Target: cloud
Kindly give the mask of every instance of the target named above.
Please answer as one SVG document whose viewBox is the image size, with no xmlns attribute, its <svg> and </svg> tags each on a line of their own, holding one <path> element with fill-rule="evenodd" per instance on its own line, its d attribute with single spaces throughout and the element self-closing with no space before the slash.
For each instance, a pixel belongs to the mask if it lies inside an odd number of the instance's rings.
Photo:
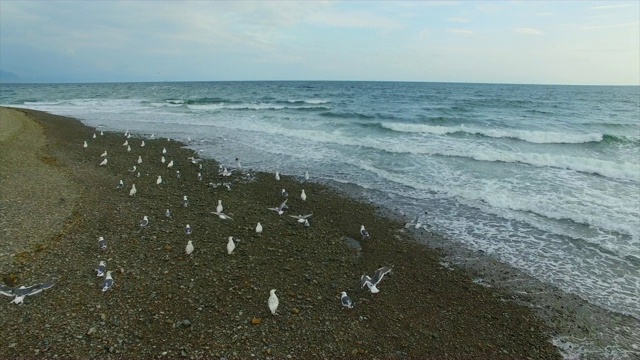
<svg viewBox="0 0 640 360">
<path fill-rule="evenodd" d="M 635 21 L 637 22 L 633 22 L 614 24 L 607 24 L 599 25 L 583 26 L 579 28 L 585 30 L 600 29 L 616 28 L 631 27 L 636 27 L 640 25 L 640 22 Z"/>
<path fill-rule="evenodd" d="M 446 22 L 455 23 L 466 23 L 470 22 L 470 20 L 466 18 L 456 17 L 450 17 L 445 20 Z"/>
<path fill-rule="evenodd" d="M 471 30 L 458 28 L 450 28 L 446 30 L 447 32 L 459 35 L 467 36 L 471 36 L 475 34 L 475 32 Z"/>
<path fill-rule="evenodd" d="M 631 4 L 611 4 L 609 5 L 605 5 L 593 6 L 588 9 L 591 10 L 607 10 L 624 8 L 633 7 L 637 5 Z"/>
<path fill-rule="evenodd" d="M 543 35 L 545 34 L 541 31 L 537 29 L 533 28 L 515 28 L 514 31 L 515 33 L 527 35 L 532 35 L 536 36 Z"/>
</svg>

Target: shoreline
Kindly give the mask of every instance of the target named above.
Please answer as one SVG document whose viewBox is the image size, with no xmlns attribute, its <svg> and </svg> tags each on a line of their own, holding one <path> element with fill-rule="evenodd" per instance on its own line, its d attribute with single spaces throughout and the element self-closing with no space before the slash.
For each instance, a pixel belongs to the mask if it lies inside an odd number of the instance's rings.
<svg viewBox="0 0 640 360">
<path fill-rule="evenodd" d="M 168 356 L 174 357 L 186 354 L 192 358 L 217 356 L 244 357 L 257 353 L 259 357 L 272 357 L 277 358 L 291 354 L 294 358 L 302 356 L 337 356 L 341 357 L 357 355 L 387 358 L 391 355 L 400 358 L 451 358 L 480 357 L 509 358 L 530 356 L 534 358 L 558 358 L 557 349 L 548 347 L 551 333 L 558 330 L 549 328 L 550 324 L 543 325 L 526 315 L 531 310 L 515 303 L 526 303 L 523 298 L 518 299 L 498 288 L 488 288 L 480 284 L 474 284 L 468 273 L 441 266 L 440 256 L 447 256 L 448 249 L 438 250 L 447 242 L 441 241 L 436 247 L 427 243 L 439 241 L 431 234 L 413 234 L 417 241 L 412 241 L 395 214 L 390 213 L 373 205 L 361 203 L 362 199 L 351 199 L 319 184 L 304 184 L 307 194 L 335 199 L 352 217 L 355 213 L 361 222 L 368 220 L 367 226 L 373 234 L 386 234 L 384 239 L 392 239 L 390 244 L 374 238 L 371 243 L 361 242 L 362 250 L 360 256 L 354 256 L 351 249 L 341 239 L 346 236 L 357 237 L 357 230 L 350 230 L 351 224 L 342 219 L 339 214 L 333 214 L 331 207 L 322 205 L 317 199 L 312 203 L 312 195 L 308 204 L 296 204 L 292 212 L 314 211 L 314 219 L 311 231 L 307 231 L 280 219 L 280 223 L 269 217 L 269 212 L 263 213 L 264 204 L 253 197 L 269 201 L 279 199 L 275 193 L 280 186 L 298 190 L 303 185 L 293 177 L 285 176 L 282 183 L 276 183 L 272 174 L 261 173 L 256 174 L 257 182 L 245 182 L 240 177 L 234 177 L 233 191 L 227 192 L 215 191 L 196 182 L 179 184 L 194 192 L 202 194 L 191 199 L 198 214 L 191 219 L 185 212 L 184 219 L 191 222 L 195 232 L 204 231 L 207 237 L 224 238 L 223 233 L 238 232 L 240 238 L 238 256 L 229 260 L 227 256 L 206 248 L 209 238 L 199 238 L 196 242 L 196 255 L 202 248 L 204 259 L 200 260 L 190 268 L 176 259 L 187 240 L 174 224 L 163 224 L 150 234 L 142 232 L 136 225 L 142 212 L 159 207 L 176 206 L 175 202 L 165 199 L 170 195 L 175 197 L 180 188 L 163 189 L 145 199 L 142 190 L 139 199 L 130 199 L 121 193 L 115 199 L 105 199 L 100 196 L 113 193 L 118 176 L 132 177 L 125 170 L 134 164 L 133 158 L 103 169 L 97 166 L 98 150 L 92 149 L 83 153 L 81 139 L 88 139 L 93 130 L 83 125 L 77 120 L 29 110 L 14 109 L 37 117 L 36 121 L 44 127 L 48 142 L 47 151 L 53 151 L 66 170 L 73 168 L 72 181 L 77 184 L 86 181 L 80 199 L 75 202 L 74 210 L 63 231 L 58 233 L 55 241 L 40 251 L 32 250 L 24 264 L 18 267 L 18 279 L 41 281 L 54 274 L 46 270 L 36 269 L 35 265 L 46 264 L 53 268 L 62 269 L 62 264 L 50 257 L 67 254 L 72 246 L 83 239 L 88 238 L 82 250 L 89 252 L 82 257 L 84 270 L 77 268 L 69 275 L 59 277 L 55 287 L 26 300 L 29 304 L 19 309 L 40 310 L 35 308 L 39 302 L 53 302 L 74 297 L 63 293 L 64 285 L 71 287 L 75 286 L 74 280 L 80 282 L 82 291 L 89 292 L 96 302 L 103 302 L 100 309 L 84 309 L 95 315 L 114 304 L 127 305 L 143 312 L 135 301 L 136 289 L 159 286 L 168 292 L 172 302 L 185 301 L 188 307 L 197 302 L 196 311 L 184 316 L 190 317 L 189 326 L 183 325 L 185 320 L 164 320 L 166 313 L 185 313 L 184 309 L 176 309 L 174 304 L 165 304 L 157 293 L 147 300 L 163 309 L 153 315 L 142 316 L 141 324 L 124 320 L 123 316 L 132 314 L 125 312 L 114 322 L 107 316 L 100 315 L 98 321 L 90 321 L 95 325 L 75 334 L 79 346 L 86 351 L 67 356 L 118 356 L 122 354 L 140 357 L 157 356 L 141 340 L 153 337 L 152 346 L 160 344 L 155 337 L 167 331 L 184 331 L 177 336 L 188 345 L 181 346 L 168 346 Z M 96 287 L 92 270 L 97 264 L 95 246 L 98 231 L 91 229 L 89 225 L 98 226 L 103 233 L 114 226 L 123 229 L 122 234 L 112 233 L 126 243 L 126 252 L 113 255 L 120 268 L 115 293 L 101 294 Z M 212 349 L 192 345 L 191 340 L 199 344 L 202 339 L 198 326 L 214 319 L 202 313 L 212 309 L 215 314 L 229 317 L 227 321 L 242 329 L 236 332 L 232 330 L 221 332 L 230 337 L 228 343 L 221 339 L 218 348 Z M 374 297 L 358 287 L 359 272 L 387 265 L 389 261 L 394 262 L 394 275 L 382 283 L 385 304 L 382 297 Z M 254 279 L 257 274 L 263 275 L 282 285 L 281 305 L 285 305 L 287 312 L 274 321 L 266 313 L 266 299 L 261 282 Z M 146 140 L 149 144 L 143 154 L 152 156 L 151 149 L 159 150 L 163 146 L 180 155 L 176 159 L 185 178 L 190 176 L 194 179 L 195 169 L 184 164 L 191 153 L 184 144 L 159 140 Z M 208 212 L 214 210 L 215 204 L 213 194 L 224 198 L 225 206 L 243 205 L 252 209 L 245 214 L 235 211 L 233 224 L 216 224 Z M 469 324 L 473 322 L 481 323 L 480 328 L 496 321 L 501 324 L 508 336 L 515 336 L 521 340 L 510 345 L 497 339 L 478 339 L 473 330 L 477 324 Z M 250 224 L 254 217 L 270 219 L 264 233 L 272 226 L 278 238 L 285 239 L 288 248 L 278 249 L 279 242 L 271 238 L 268 246 L 262 244 L 267 236 L 257 237 L 253 234 Z M 510 333 L 522 331 L 521 324 L 490 315 L 485 319 L 478 309 L 468 310 L 469 305 L 486 307 L 484 314 L 490 314 L 492 310 L 499 314 L 508 311 L 523 317 L 532 325 L 523 338 Z M 357 307 L 350 314 L 342 310 L 334 293 L 339 287 L 348 289 L 349 295 L 356 299 Z M 229 288 L 224 295 L 213 295 L 216 300 L 213 305 L 206 300 L 211 295 L 205 288 L 212 276 Z M 34 345 L 3 339 L 0 343 L 0 348 L 9 349 L 8 357 L 25 354 L 24 349 Z M 287 334 L 298 332 L 314 340 L 309 343 L 316 345 L 314 350 L 296 348 Z M 122 134 L 104 133 L 109 140 L 108 146 L 114 147 L 113 151 L 123 156 L 128 156 L 119 142 L 124 141 Z M 96 208 L 92 202 L 104 205 L 110 212 L 108 225 L 97 222 L 81 210 L 92 211 L 94 216 L 100 216 L 101 208 Z M 266 254 L 278 261 L 284 260 L 287 264 L 284 271 L 271 273 L 269 266 L 260 256 Z M 165 170 L 156 160 L 143 177 L 145 183 L 152 184 L 156 174 Z M 230 275 L 237 283 L 210 270 L 208 261 L 215 262 L 224 273 L 235 269 L 241 273 Z M 390 326 L 400 333 L 404 332 L 409 339 L 414 338 L 414 343 L 407 343 L 407 339 L 397 339 L 390 335 L 382 335 Z M 211 179 L 217 171 L 217 161 L 207 160 L 205 177 Z M 107 328 L 124 334 L 115 344 L 110 343 Z M 240 201 L 234 198 L 236 186 L 251 194 Z M 154 265 L 160 265 L 163 269 L 161 274 L 147 278 L 147 274 Z M 320 342 L 322 338 L 326 341 L 328 335 L 333 335 L 336 345 L 330 348 Z M 47 357 L 60 353 L 61 347 L 47 346 Z M 254 325 L 249 322 L 256 317 L 250 317 L 244 313 L 258 314 L 264 323 Z M 345 344 L 345 340 L 339 341 L 342 336 L 347 337 L 353 333 L 357 333 L 355 342 Z M 192 277 L 190 282 L 182 275 L 171 276 L 175 267 Z M 263 338 L 260 347 L 250 340 L 258 331 Z M 53 129 L 52 123 L 61 122 L 54 127 L 66 126 L 74 130 L 70 134 L 61 129 Z M 423 323 L 415 317 L 423 317 L 436 322 L 436 327 Z M 180 295 L 184 291 L 195 293 L 196 301 Z M 170 284 L 176 283 L 187 287 L 180 291 L 172 290 Z M 270 332 L 283 336 L 285 340 L 270 338 L 265 343 L 264 338 L 269 338 Z M 2 319 L 4 329 L 15 328 L 7 319 Z M 163 221 L 160 215 L 151 215 L 152 224 Z M 566 298 L 554 300 L 562 306 L 569 305 Z M 312 258 L 304 258 L 299 252 L 311 251 Z M 386 312 L 384 319 L 375 319 L 383 308 Z M 296 286 L 289 286 L 287 280 L 292 280 L 303 283 Z M 376 335 L 385 339 L 376 349 Z M 473 267 L 461 263 L 455 265 L 472 271 Z M 207 277 L 202 277 L 193 269 L 208 272 Z M 456 323 L 464 329 L 450 329 L 451 323 Z M 424 265 L 424 269 L 411 268 L 408 264 Z M 100 348 L 92 345 L 105 342 L 110 346 Z M 423 278 L 433 280 L 434 284 L 424 285 Z M 397 308 L 409 307 L 404 310 L 413 315 L 409 317 Z M 492 348 L 491 341 L 497 341 L 502 347 Z M 337 278 L 330 280 L 323 277 L 330 273 Z M 243 264 L 241 257 L 251 260 L 251 264 Z M 247 308 L 240 307 L 231 300 L 242 302 Z M 496 275 L 504 270 L 500 265 L 495 269 Z M 39 321 L 47 322 L 47 315 L 42 314 Z M 159 243 L 158 247 L 148 245 L 149 241 Z M 81 299 L 71 299 L 78 305 L 82 304 Z M 304 273 L 302 278 L 296 275 L 298 269 Z M 317 246 L 317 240 L 324 241 L 324 246 Z M 103 334 L 102 339 L 94 336 L 95 332 Z M 324 230 L 321 225 L 330 225 L 330 229 Z M 349 277 L 341 272 L 350 269 Z M 572 324 L 571 319 L 567 319 L 566 327 Z M 212 336 L 204 328 L 203 335 Z M 86 335 L 91 329 L 97 329 L 90 335 Z M 219 247 L 221 253 L 224 244 L 220 242 Z M 439 344 L 422 344 L 434 341 Z M 257 186 L 258 181 L 267 186 Z M 488 329 L 494 330 L 495 322 Z M 267 193 L 264 187 L 268 187 L 271 192 Z M 344 325 L 345 318 L 351 322 Z M 145 248 L 152 251 L 144 254 Z M 143 255 L 132 256 L 142 251 Z M 324 317 L 329 318 L 324 322 L 320 319 Z M 194 335 L 185 337 L 185 332 Z M 251 207 L 257 200 L 259 205 Z M 136 138 L 135 143 L 139 142 L 142 138 Z M 250 348 L 246 353 L 243 346 Z M 240 331 L 247 335 L 237 335 Z M 379 217 L 381 209 L 384 216 Z M 133 333 L 132 340 L 127 338 Z M 137 328 L 131 332 L 128 328 Z M 531 356 L 537 350 L 537 356 Z M 236 309 L 238 314 L 229 309 Z M 397 289 L 398 293 L 390 294 Z M 142 153 L 143 149 L 135 149 Z M 184 285 L 186 279 L 189 286 Z M 430 246 L 430 251 L 424 245 Z M 213 251 L 213 256 L 207 252 Z M 525 351 L 525 345 L 530 347 Z M 432 275 L 437 274 L 443 278 Z M 446 288 L 452 286 L 456 289 Z M 285 289 L 290 293 L 286 295 Z"/>
</svg>

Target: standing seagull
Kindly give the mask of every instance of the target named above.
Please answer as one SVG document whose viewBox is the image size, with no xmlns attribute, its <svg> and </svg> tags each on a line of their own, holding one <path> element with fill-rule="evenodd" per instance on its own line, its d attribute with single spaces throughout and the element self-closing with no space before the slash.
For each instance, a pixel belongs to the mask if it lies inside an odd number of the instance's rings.
<svg viewBox="0 0 640 360">
<path fill-rule="evenodd" d="M 162 183 L 162 179 L 161 175 L 158 175 L 158 177 L 156 183 L 158 185 L 160 185 Z"/>
<path fill-rule="evenodd" d="M 98 245 L 100 249 L 101 250 L 105 251 L 107 249 L 107 245 L 106 242 L 102 236 L 101 235 L 98 239 Z"/>
<path fill-rule="evenodd" d="M 106 276 L 103 283 L 102 291 L 104 292 L 112 288 L 114 284 L 114 281 L 111 274 L 112 273 L 111 271 L 107 271 Z"/>
<path fill-rule="evenodd" d="M 145 146 L 145 142 L 143 139 L 140 146 L 143 147 Z"/>
<path fill-rule="evenodd" d="M 96 139 L 96 135 L 97 134 L 93 133 L 92 138 L 95 139 Z"/>
<path fill-rule="evenodd" d="M 363 240 L 366 239 L 368 239 L 370 236 L 368 232 L 365 228 L 364 225 L 361 225 L 360 232 L 361 235 Z"/>
<path fill-rule="evenodd" d="M 302 201 L 306 201 L 307 196 L 306 195 L 304 189 L 303 189 L 301 193 L 300 197 Z"/>
<path fill-rule="evenodd" d="M 342 306 L 348 309 L 352 309 L 353 308 L 355 304 L 345 291 L 342 291 L 341 294 L 341 300 Z"/>
<path fill-rule="evenodd" d="M 172 168 L 174 164 L 173 160 L 171 160 L 167 166 L 167 168 Z"/>
<path fill-rule="evenodd" d="M 98 165 L 103 166 L 107 165 L 108 161 L 106 157 L 105 159 Z"/>
<path fill-rule="evenodd" d="M 86 141 L 83 142 L 83 147 L 86 148 L 88 147 L 88 145 Z"/>
<path fill-rule="evenodd" d="M 136 195 L 137 191 L 135 184 L 132 184 L 132 187 L 129 193 L 130 196 Z"/>
<path fill-rule="evenodd" d="M 185 228 L 185 234 L 187 235 L 191 235 L 192 231 L 192 230 L 189 224 L 187 224 Z"/>
<path fill-rule="evenodd" d="M 228 254 L 232 254 L 235 248 L 236 247 L 232 236 L 229 236 L 228 240 L 227 247 Z"/>
<path fill-rule="evenodd" d="M 167 153 L 167 152 L 166 148 L 163 148 L 162 153 L 163 155 Z"/>
<path fill-rule="evenodd" d="M 148 225 L 149 221 L 147 216 L 145 215 L 141 221 L 140 224 L 141 227 L 146 227 Z"/>
<path fill-rule="evenodd" d="M 277 289 L 271 289 L 270 291 L 270 295 L 268 301 L 268 306 L 272 314 L 272 315 L 276 315 L 276 312 L 279 305 L 279 301 L 278 298 L 275 293 Z"/>
<path fill-rule="evenodd" d="M 138 156 L 138 158 L 137 163 L 140 164 L 142 163 L 142 159 L 141 156 Z"/>
<path fill-rule="evenodd" d="M 369 289 L 371 293 L 378 293 L 380 290 L 376 286 L 382 279 L 386 274 L 392 271 L 392 269 L 388 267 L 381 267 L 376 270 L 373 277 L 369 277 L 368 275 L 361 275 L 361 286 L 362 288 L 366 285 Z"/>
<path fill-rule="evenodd" d="M 55 284 L 52 282 L 48 282 L 46 283 L 37 284 L 29 287 L 21 286 L 18 288 L 10 288 L 0 284 L 0 294 L 7 296 L 12 296 L 16 297 L 9 303 L 22 304 L 24 300 L 25 296 L 35 295 L 46 289 L 50 288 Z"/>
<path fill-rule="evenodd" d="M 184 195 L 183 198 L 183 207 L 187 207 L 189 203 L 188 199 L 186 195 Z"/>
<path fill-rule="evenodd" d="M 258 222 L 256 226 L 255 230 L 257 234 L 261 234 L 263 230 L 263 228 L 260 222 Z"/>
<path fill-rule="evenodd" d="M 98 278 L 99 277 L 103 277 L 105 273 L 106 269 L 106 262 L 104 261 L 100 261 L 98 268 L 96 270 Z"/>
<path fill-rule="evenodd" d="M 123 144 L 123 146 L 128 146 L 128 140 L 126 140 Z"/>
<path fill-rule="evenodd" d="M 131 148 L 128 144 L 127 149 L 127 151 L 130 152 L 131 150 Z"/>
<path fill-rule="evenodd" d="M 171 213 L 170 209 L 166 209 L 165 214 L 166 217 L 169 218 L 171 217 Z"/>
<path fill-rule="evenodd" d="M 218 205 L 217 203 L 216 211 L 217 213 L 221 213 L 223 211 L 223 207 L 222 202 L 221 200 L 218 200 Z"/>
<path fill-rule="evenodd" d="M 105 150 L 101 155 L 101 157 L 106 157 L 107 155 L 107 150 Z"/>
<path fill-rule="evenodd" d="M 123 180 L 119 180 L 119 184 L 117 185 L 117 189 L 123 188 L 124 186 Z"/>
<path fill-rule="evenodd" d="M 187 254 L 190 258 L 194 248 L 194 247 L 191 240 L 189 240 L 185 248 L 186 256 Z"/>
<path fill-rule="evenodd" d="M 279 181 L 280 180 L 280 176 L 279 172 L 276 171 L 275 175 L 275 179 Z"/>
<path fill-rule="evenodd" d="M 309 172 L 307 171 L 306 170 L 304 176 L 305 180 L 309 180 Z"/>
<path fill-rule="evenodd" d="M 283 188 L 281 191 L 281 195 L 284 197 L 288 197 L 288 192 Z"/>
<path fill-rule="evenodd" d="M 161 158 L 161 162 L 163 165 L 166 161 L 164 156 L 162 156 Z"/>
</svg>

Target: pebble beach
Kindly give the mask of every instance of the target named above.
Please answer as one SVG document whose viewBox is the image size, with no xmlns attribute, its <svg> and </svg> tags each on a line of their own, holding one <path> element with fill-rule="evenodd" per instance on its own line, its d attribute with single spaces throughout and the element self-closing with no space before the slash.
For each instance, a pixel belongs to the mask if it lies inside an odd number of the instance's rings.
<svg viewBox="0 0 640 360">
<path fill-rule="evenodd" d="M 551 344 L 552 330 L 531 310 L 498 289 L 475 284 L 469 272 L 442 265 L 442 254 L 416 242 L 404 223 L 387 216 L 376 206 L 355 200 L 300 175 L 276 177 L 208 159 L 193 163 L 189 158 L 199 156 L 183 144 L 166 138 L 150 138 L 150 134 L 101 133 L 77 120 L 36 111 L 2 108 L 0 114 L 0 269 L 3 285 L 13 288 L 54 280 L 55 286 L 25 299 L 23 305 L 13 305 L 9 297 L 1 297 L 0 358 L 101 358 L 273 359 L 346 358 L 381 359 L 561 359 L 559 351 Z M 393 269 L 379 284 L 379 294 L 360 287 L 360 277 L 384 266 Z M 103 279 L 94 271 L 103 260 L 115 279 L 113 289 L 102 292 Z M 278 315 L 272 315 L 266 303 L 272 288 L 279 297 Z M 267 209 L 283 203 L 282 188 L 288 192 L 287 208 L 283 216 Z M 352 310 L 343 308 L 339 298 L 344 290 L 356 304 Z M 309 228 L 287 215 L 311 214 Z M 220 199 L 230 220 L 224 220 L 213 214 Z M 236 170 L 228 177 L 219 176 L 219 165 Z M 227 253 L 228 236 L 235 238 L 235 251 Z M 365 225 L 371 237 L 362 240 L 359 225 Z M 189 240 L 195 248 L 189 257 L 184 252 Z M 106 239 L 107 250 L 98 248 L 98 237 Z M 139 226 L 144 215 L 150 220 L 147 226 Z M 99 166 L 106 152 L 107 165 Z M 260 221 L 262 233 L 254 231 Z M 138 191 L 130 196 L 133 183 Z M 187 223 L 193 232 L 185 234 Z M 303 189 L 307 200 L 299 198 Z"/>
</svg>

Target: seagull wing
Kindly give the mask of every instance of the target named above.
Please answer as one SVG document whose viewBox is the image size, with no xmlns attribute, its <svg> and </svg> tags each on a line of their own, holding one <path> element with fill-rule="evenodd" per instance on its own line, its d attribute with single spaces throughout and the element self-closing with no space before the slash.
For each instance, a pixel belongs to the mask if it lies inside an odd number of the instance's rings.
<svg viewBox="0 0 640 360">
<path fill-rule="evenodd" d="M 370 277 L 367 275 L 362 275 L 360 280 L 361 286 L 362 287 L 363 287 L 368 284 L 373 285 L 371 277 Z"/>
<path fill-rule="evenodd" d="M 287 203 L 288 199 L 285 199 L 280 205 L 278 208 L 280 210 L 285 209 L 283 208 L 287 208 L 289 207 L 285 204 Z"/>
<path fill-rule="evenodd" d="M 372 284 L 375 285 L 376 285 L 381 281 L 384 276 L 385 275 L 392 271 L 392 269 L 388 267 L 381 267 L 375 271 L 374 276 L 372 280 Z"/>
<path fill-rule="evenodd" d="M 0 294 L 7 296 L 15 296 L 13 289 L 13 288 L 8 287 L 0 284 Z"/>
</svg>

